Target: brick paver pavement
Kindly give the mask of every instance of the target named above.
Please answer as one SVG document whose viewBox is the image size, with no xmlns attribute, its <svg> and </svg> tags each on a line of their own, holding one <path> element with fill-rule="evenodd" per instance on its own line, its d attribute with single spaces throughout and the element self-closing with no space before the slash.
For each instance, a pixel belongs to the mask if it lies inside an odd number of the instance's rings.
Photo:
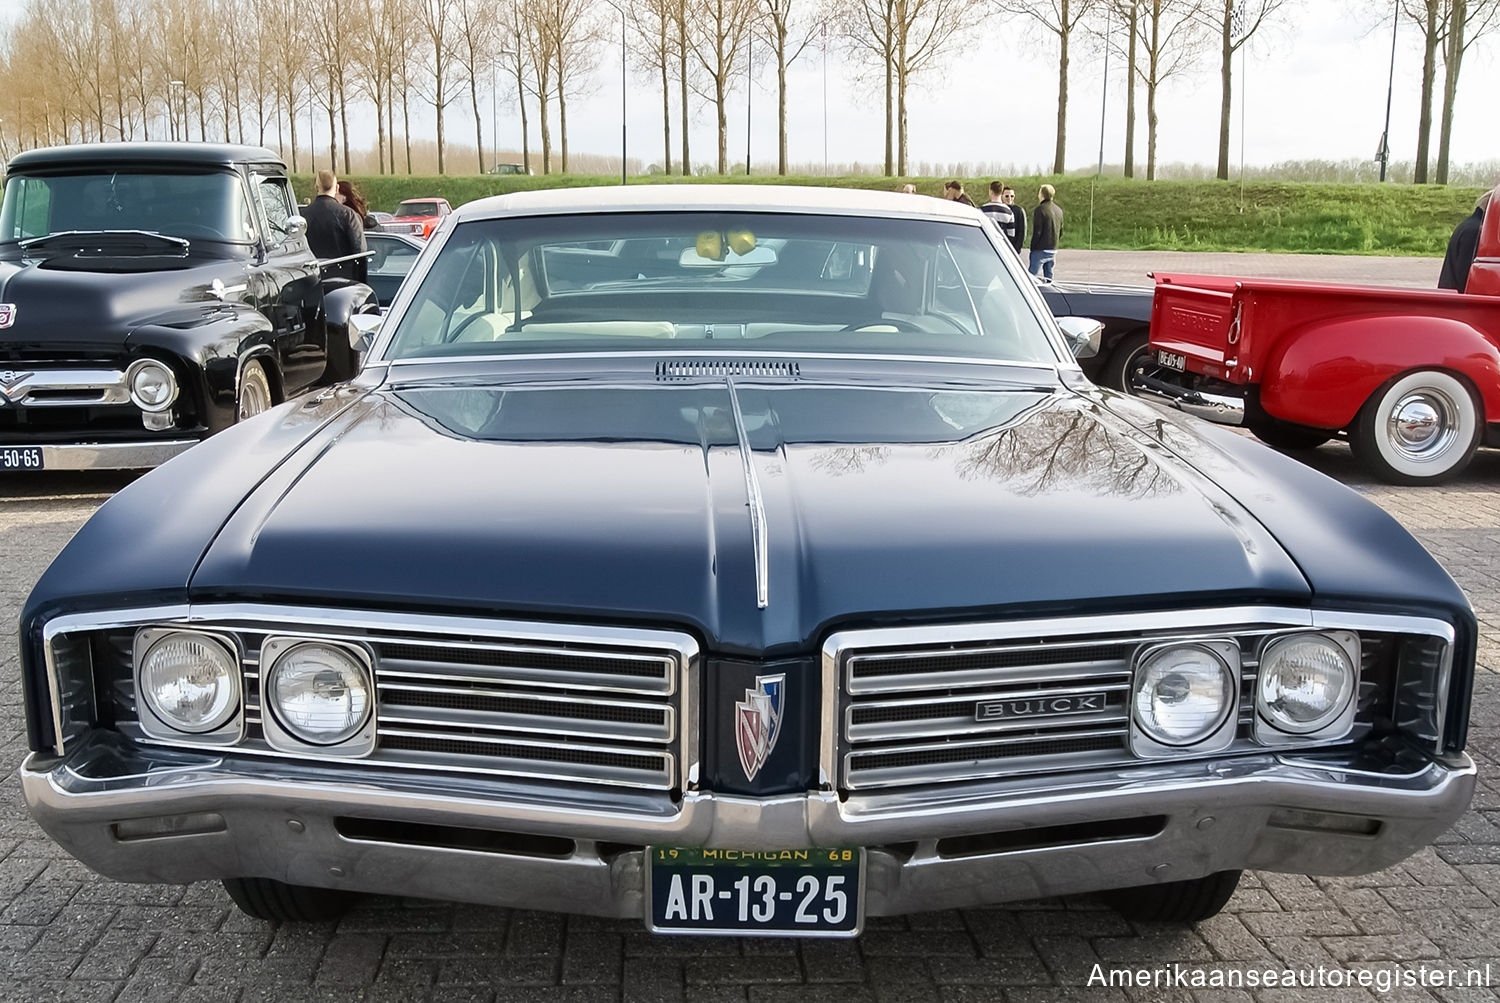
<svg viewBox="0 0 1500 1003">
<path fill-rule="evenodd" d="M 338 923 L 269 926 L 242 917 L 215 883 L 180 887 L 118 884 L 93 875 L 44 838 L 26 814 L 14 771 L 24 754 L 16 646 L 10 630 L 0 638 L 0 998 L 36 1000 L 375 1001 L 744 1001 L 750 1003 L 833 1000 L 912 1001 L 1192 1000 L 1495 1000 L 1498 989 L 1413 987 L 1382 995 L 1363 988 L 1259 991 L 1087 987 L 1095 965 L 1130 969 L 1181 964 L 1191 971 L 1346 968 L 1379 973 L 1490 966 L 1491 987 L 1500 987 L 1500 567 L 1500 452 L 1486 452 L 1455 485 L 1422 490 L 1372 484 L 1353 464 L 1346 446 L 1336 443 L 1318 449 L 1310 462 L 1377 501 L 1413 531 L 1466 588 L 1479 614 L 1482 636 L 1470 752 L 1481 763 L 1480 786 L 1473 808 L 1437 846 L 1390 870 L 1353 879 L 1249 874 L 1224 914 L 1189 930 L 1129 923 L 1088 897 L 870 920 L 866 934 L 851 942 L 655 937 L 633 923 L 408 900 L 370 898 Z M 0 622 L 13 624 L 32 582 L 77 527 L 125 477 L 60 475 L 0 479 Z"/>
</svg>

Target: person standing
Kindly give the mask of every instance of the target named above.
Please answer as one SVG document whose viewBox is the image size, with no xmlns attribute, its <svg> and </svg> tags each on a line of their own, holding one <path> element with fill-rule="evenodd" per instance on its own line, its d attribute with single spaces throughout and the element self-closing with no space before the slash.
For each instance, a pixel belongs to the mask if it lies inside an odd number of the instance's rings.
<svg viewBox="0 0 1500 1003">
<path fill-rule="evenodd" d="M 1451 235 L 1444 259 L 1437 288 L 1454 290 L 1463 294 L 1466 288 L 1468 276 L 1477 253 L 1479 239 L 1486 210 L 1492 198 L 1492 192 L 1485 192 L 1478 199 L 1474 212 L 1460 222 Z"/>
<path fill-rule="evenodd" d="M 989 201 L 980 206 L 981 210 L 991 217 L 1006 240 L 1015 247 L 1015 221 L 1013 209 L 1004 203 L 1002 194 L 1005 186 L 1001 181 L 992 181 L 989 185 Z"/>
<path fill-rule="evenodd" d="M 1002 191 L 1002 201 L 1012 209 L 1015 226 L 1015 231 L 1012 237 L 1012 243 L 1018 254 L 1024 249 L 1027 230 L 1027 214 L 1023 207 L 1016 204 L 1014 188 L 1006 184 Z"/>
<path fill-rule="evenodd" d="M 948 180 L 944 186 L 944 198 L 972 207 L 974 204 L 964 191 L 962 182 L 955 180 Z"/>
<path fill-rule="evenodd" d="M 362 224 L 366 230 L 379 229 L 379 222 L 369 213 L 367 204 L 360 192 L 350 181 L 341 179 L 337 183 L 337 192 L 336 197 L 340 203 L 352 209 L 361 220 Z"/>
<path fill-rule="evenodd" d="M 317 195 L 303 212 L 307 222 L 307 236 L 309 247 L 318 258 L 325 260 L 342 258 L 367 251 L 363 223 L 353 210 L 337 201 L 338 179 L 332 170 L 318 170 L 316 179 Z M 338 277 L 362 282 L 366 266 L 366 258 L 324 266 L 324 279 Z"/>
<path fill-rule="evenodd" d="M 1032 234 L 1030 248 L 1030 272 L 1050 281 L 1053 277 L 1054 262 L 1063 227 L 1063 212 L 1054 200 L 1055 190 L 1051 184 L 1042 184 L 1039 190 L 1039 204 L 1033 212 Z"/>
</svg>

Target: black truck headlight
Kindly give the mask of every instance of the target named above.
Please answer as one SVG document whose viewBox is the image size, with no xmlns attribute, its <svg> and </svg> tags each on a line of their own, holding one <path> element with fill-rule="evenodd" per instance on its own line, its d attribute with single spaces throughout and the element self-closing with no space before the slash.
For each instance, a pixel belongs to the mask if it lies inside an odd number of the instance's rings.
<svg viewBox="0 0 1500 1003">
<path fill-rule="evenodd" d="M 1273 735 L 1265 726 L 1287 735 L 1331 737 L 1348 729 L 1347 719 L 1356 687 L 1356 661 L 1357 641 L 1352 634 L 1340 632 L 1333 634 L 1308 633 L 1279 638 L 1268 645 L 1262 653 L 1256 700 L 1258 739 Z"/>
<path fill-rule="evenodd" d="M 357 648 L 331 642 L 282 639 L 269 640 L 262 650 L 262 665 L 267 665 L 265 695 L 276 729 L 268 729 L 267 736 L 277 747 L 287 747 L 286 739 L 312 746 L 338 746 L 371 731 L 373 695 L 367 656 Z"/>
<path fill-rule="evenodd" d="M 144 412 L 159 412 L 169 409 L 178 396 L 178 387 L 172 371 L 164 364 L 153 359 L 141 359 L 131 364 L 126 374 L 127 383 L 132 402 Z"/>
<path fill-rule="evenodd" d="M 235 716 L 240 704 L 240 673 L 237 658 L 224 642 L 213 636 L 195 632 L 155 630 L 140 638 L 143 646 L 138 665 L 138 691 L 140 698 L 157 721 L 173 731 L 193 735 L 207 734 L 222 728 Z M 160 729 L 148 729 L 162 738 Z"/>
</svg>

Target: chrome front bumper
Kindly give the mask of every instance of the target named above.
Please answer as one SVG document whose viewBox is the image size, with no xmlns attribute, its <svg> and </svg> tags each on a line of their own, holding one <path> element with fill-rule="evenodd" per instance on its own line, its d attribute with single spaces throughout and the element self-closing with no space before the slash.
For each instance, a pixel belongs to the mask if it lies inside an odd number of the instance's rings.
<svg viewBox="0 0 1500 1003">
<path fill-rule="evenodd" d="M 71 444 L 42 444 L 19 442 L 0 442 L 0 448 L 41 448 L 43 460 L 43 471 L 66 470 L 125 470 L 154 468 L 198 443 L 196 439 L 143 442 Z"/>
<path fill-rule="evenodd" d="M 984 904 L 1188 879 L 1239 868 L 1331 875 L 1367 873 L 1390 866 L 1430 843 L 1464 814 L 1473 793 L 1476 771 L 1467 756 L 1402 774 L 1363 773 L 1275 755 L 969 785 L 963 789 L 840 798 L 820 792 L 762 800 L 694 792 L 673 803 L 664 797 L 613 792 L 602 798 L 431 777 L 391 777 L 361 770 L 328 771 L 95 745 L 63 761 L 32 755 L 20 771 L 32 814 L 52 838 L 88 866 L 119 881 L 177 882 L 255 875 L 305 885 L 617 917 L 644 917 L 644 847 L 651 845 L 756 849 L 857 845 L 866 849 L 866 912 L 874 916 Z M 441 827 L 554 838 L 543 849 L 477 850 L 412 840 L 415 828 L 438 834 Z M 400 839 L 351 831 L 352 819 L 408 833 Z M 999 841 L 971 840 L 966 851 L 945 839 L 998 834 Z M 1150 832 L 1123 823 L 1150 818 Z"/>
<path fill-rule="evenodd" d="M 1181 386 L 1170 382 L 1138 374 L 1131 376 L 1131 389 L 1137 395 L 1160 401 L 1191 415 L 1220 424 L 1238 426 L 1244 425 L 1245 405 L 1243 398 L 1224 394 L 1214 394 Z"/>
</svg>

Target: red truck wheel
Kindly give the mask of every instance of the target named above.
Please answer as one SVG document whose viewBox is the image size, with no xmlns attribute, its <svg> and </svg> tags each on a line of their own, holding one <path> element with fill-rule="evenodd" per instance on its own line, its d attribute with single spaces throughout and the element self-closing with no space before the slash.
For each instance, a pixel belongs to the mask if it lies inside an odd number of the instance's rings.
<svg viewBox="0 0 1500 1003">
<path fill-rule="evenodd" d="M 1352 429 L 1351 444 L 1357 457 L 1376 475 L 1391 483 L 1414 485 L 1438 483 L 1456 476 L 1468 465 L 1478 445 L 1482 429 L 1481 409 L 1470 387 L 1452 375 L 1434 369 L 1407 373 L 1372 396 L 1362 408 Z"/>
</svg>

